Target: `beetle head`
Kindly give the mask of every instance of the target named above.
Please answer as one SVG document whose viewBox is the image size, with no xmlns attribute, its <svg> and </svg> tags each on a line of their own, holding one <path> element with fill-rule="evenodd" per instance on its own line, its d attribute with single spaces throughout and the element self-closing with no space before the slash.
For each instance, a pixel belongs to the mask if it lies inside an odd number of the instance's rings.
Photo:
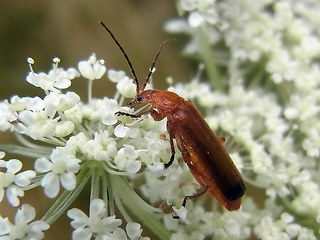
<svg viewBox="0 0 320 240">
<path fill-rule="evenodd" d="M 153 96 L 155 92 L 158 92 L 158 90 L 145 90 L 143 91 L 138 93 L 134 99 L 128 104 L 131 105 L 135 105 L 146 104 L 151 103 L 152 105 L 153 100 Z"/>
</svg>

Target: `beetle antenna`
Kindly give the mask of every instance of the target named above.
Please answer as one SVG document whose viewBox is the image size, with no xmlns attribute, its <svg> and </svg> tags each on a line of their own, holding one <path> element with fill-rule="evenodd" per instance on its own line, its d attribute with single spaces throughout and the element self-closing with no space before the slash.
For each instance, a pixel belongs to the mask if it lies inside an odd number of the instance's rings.
<svg viewBox="0 0 320 240">
<path fill-rule="evenodd" d="M 130 68 L 132 74 L 134 78 L 134 80 L 136 85 L 137 93 L 139 93 L 140 89 L 139 82 L 132 64 L 128 56 L 123 48 L 109 28 L 101 21 L 100 22 L 100 23 L 110 35 L 123 54 Z"/>
<path fill-rule="evenodd" d="M 143 91 L 144 90 L 146 86 L 149 81 L 152 74 L 157 60 L 165 44 L 169 41 L 171 40 L 165 40 L 160 46 L 158 51 L 156 55 L 149 71 L 145 81 L 143 85 L 142 86 L 142 90 L 140 91 Z"/>
</svg>

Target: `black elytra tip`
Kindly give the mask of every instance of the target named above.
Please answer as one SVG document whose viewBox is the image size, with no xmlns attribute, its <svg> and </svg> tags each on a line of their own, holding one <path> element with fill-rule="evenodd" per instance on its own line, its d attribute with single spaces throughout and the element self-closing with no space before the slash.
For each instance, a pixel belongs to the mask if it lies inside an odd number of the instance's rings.
<svg viewBox="0 0 320 240">
<path fill-rule="evenodd" d="M 238 184 L 237 184 L 222 191 L 223 195 L 228 199 L 232 201 L 242 197 L 244 194 L 246 190 L 245 186 L 243 182 L 244 181 L 239 181 Z"/>
</svg>

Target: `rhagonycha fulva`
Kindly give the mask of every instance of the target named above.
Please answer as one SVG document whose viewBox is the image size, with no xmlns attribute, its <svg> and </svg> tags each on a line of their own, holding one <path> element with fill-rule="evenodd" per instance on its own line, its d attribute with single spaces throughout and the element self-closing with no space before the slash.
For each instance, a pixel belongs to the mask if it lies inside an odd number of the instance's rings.
<svg viewBox="0 0 320 240">
<path fill-rule="evenodd" d="M 135 115 L 118 111 L 118 115 L 125 115 L 133 117 L 139 117 L 145 114 L 150 114 L 156 122 L 167 117 L 167 130 L 169 134 L 172 155 L 169 162 L 165 164 L 166 169 L 172 164 L 175 155 L 174 138 L 183 157 L 191 172 L 199 184 L 203 186 L 203 190 L 191 196 L 185 196 L 183 203 L 185 206 L 186 200 L 196 197 L 208 191 L 227 209 L 231 211 L 239 209 L 241 204 L 241 198 L 244 194 L 246 190 L 241 176 L 235 165 L 227 152 L 223 146 L 224 139 L 216 137 L 200 113 L 193 104 L 173 92 L 157 90 L 144 90 L 152 74 L 156 62 L 165 43 L 165 41 L 161 46 L 152 64 L 149 72 L 143 85 L 140 85 L 137 77 L 128 56 L 111 31 L 101 22 L 102 26 L 106 29 L 122 52 L 129 66 L 136 85 L 136 97 L 131 101 L 130 105 L 149 104 L 151 105 L 149 109 L 140 113 Z"/>
</svg>

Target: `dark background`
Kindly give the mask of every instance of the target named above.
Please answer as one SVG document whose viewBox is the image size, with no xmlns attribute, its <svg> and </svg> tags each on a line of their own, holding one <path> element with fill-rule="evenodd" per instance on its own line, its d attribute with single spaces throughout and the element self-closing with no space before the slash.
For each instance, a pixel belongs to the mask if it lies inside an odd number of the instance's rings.
<svg viewBox="0 0 320 240">
<path fill-rule="evenodd" d="M 166 21 L 177 16 L 174 0 L 161 1 L 133 0 L 101 1 L 103 0 L 83 1 L 60 0 L 52 1 L 27 1 L 19 0 L 4 4 L 0 2 L 0 31 L 1 35 L 0 42 L 0 63 L 1 99 L 8 98 L 14 94 L 22 96 L 31 96 L 42 94 L 42 90 L 37 89 L 26 82 L 25 77 L 29 70 L 26 60 L 30 55 L 35 61 L 34 70 L 47 72 L 51 67 L 53 58 L 58 56 L 61 60 L 60 66 L 65 68 L 77 66 L 78 60 L 87 59 L 94 51 L 98 58 L 105 59 L 107 68 L 122 69 L 130 74 L 127 64 L 119 50 L 99 23 L 101 19 L 111 29 L 130 57 L 139 78 L 143 80 L 159 46 L 164 40 L 172 38 L 178 39 L 167 44 L 157 64 L 157 71 L 154 77 L 155 86 L 159 88 L 165 88 L 165 78 L 170 75 L 174 77 L 176 81 L 190 79 L 194 72 L 180 54 L 183 44 L 183 40 L 164 32 L 163 26 Z M 107 88 L 114 92 L 114 88 L 106 87 L 109 83 L 106 79 L 95 82 L 93 96 L 99 97 L 108 95 Z M 75 80 L 72 88 L 85 99 L 87 82 L 83 80 Z"/>
</svg>

